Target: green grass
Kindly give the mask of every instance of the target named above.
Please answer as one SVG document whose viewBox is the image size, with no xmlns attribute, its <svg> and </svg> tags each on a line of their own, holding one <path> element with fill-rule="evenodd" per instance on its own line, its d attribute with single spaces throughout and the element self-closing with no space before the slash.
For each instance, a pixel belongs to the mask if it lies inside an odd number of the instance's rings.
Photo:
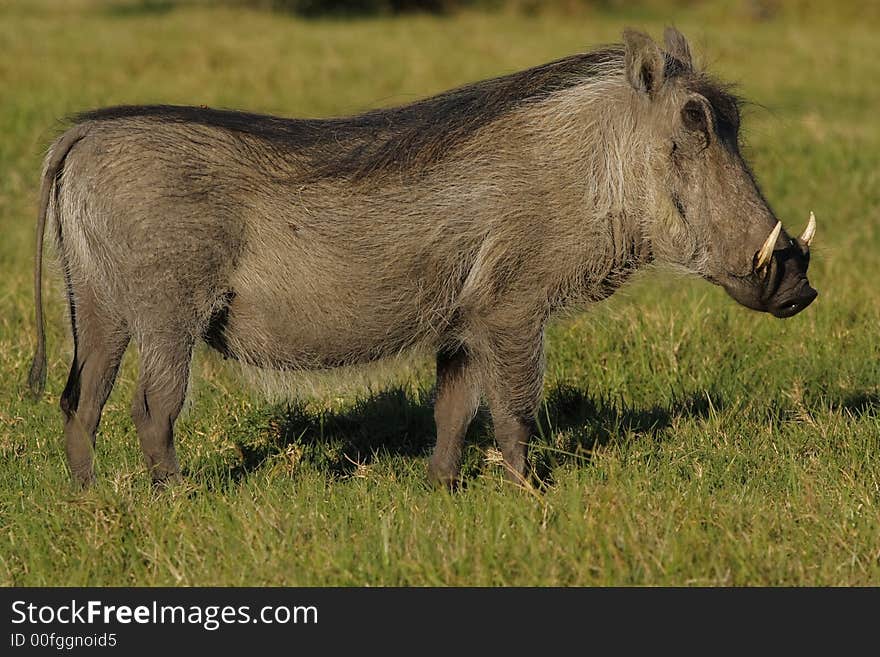
<svg viewBox="0 0 880 657">
<path fill-rule="evenodd" d="M 271 13 L 201 7 L 140 12 L 82 0 L 70 4 L 0 2 L 0 450 L 0 583 L 7 585 L 716 585 L 880 585 L 880 145 L 880 47 L 876 25 L 853 14 L 784 16 L 760 22 L 741 4 L 715 2 L 668 13 L 655 1 L 643 15 L 587 12 L 577 16 L 500 14 L 309 22 Z M 112 103 L 162 102 L 212 105 L 320 117 L 413 99 L 467 81 L 522 68 L 617 38 L 627 23 L 658 31 L 669 21 L 681 28 L 719 76 L 738 82 L 742 93 L 755 101 L 746 118 L 747 151 L 773 207 L 795 232 L 815 209 L 820 225 L 810 277 L 822 295 L 805 313 L 785 322 L 747 311 L 706 283 L 651 271 L 607 303 L 556 324 L 549 333 L 546 399 L 533 459 L 550 486 L 540 495 L 505 485 L 492 456 L 491 428 L 482 414 L 475 423 L 466 457 L 467 487 L 453 495 L 425 484 L 425 459 L 433 440 L 429 363 L 408 367 L 362 391 L 322 389 L 288 404 L 263 401 L 210 353 L 199 352 L 190 408 L 178 424 L 178 450 L 189 481 L 168 493 L 150 489 L 128 411 L 136 373 L 136 353 L 129 353 L 104 416 L 97 449 L 99 485 L 84 494 L 72 490 L 65 470 L 58 401 L 72 352 L 57 273 L 49 275 L 49 393 L 36 404 L 26 397 L 24 382 L 34 343 L 31 285 L 35 204 L 41 155 L 66 113 Z"/>
</svg>

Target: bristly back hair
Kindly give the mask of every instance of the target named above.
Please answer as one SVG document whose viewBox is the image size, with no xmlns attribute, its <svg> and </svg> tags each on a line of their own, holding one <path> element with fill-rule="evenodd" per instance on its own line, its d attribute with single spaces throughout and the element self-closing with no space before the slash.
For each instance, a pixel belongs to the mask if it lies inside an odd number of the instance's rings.
<svg viewBox="0 0 880 657">
<path fill-rule="evenodd" d="M 324 119 L 295 119 L 203 107 L 162 105 L 118 106 L 87 111 L 71 117 L 75 123 L 134 118 L 168 123 L 200 125 L 233 132 L 270 142 L 276 152 L 294 153 L 313 161 L 318 176 L 360 178 L 378 171 L 415 171 L 437 162 L 483 127 L 528 103 L 543 100 L 555 92 L 580 84 L 585 80 L 613 74 L 623 66 L 622 46 L 611 45 L 590 52 L 570 56 L 526 70 L 470 84 L 402 106 L 373 110 L 351 117 Z"/>
</svg>

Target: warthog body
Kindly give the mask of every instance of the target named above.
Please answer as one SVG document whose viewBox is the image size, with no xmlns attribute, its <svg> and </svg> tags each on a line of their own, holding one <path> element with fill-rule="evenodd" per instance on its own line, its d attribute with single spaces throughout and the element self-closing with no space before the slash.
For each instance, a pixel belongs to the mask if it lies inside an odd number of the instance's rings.
<svg viewBox="0 0 880 657">
<path fill-rule="evenodd" d="M 148 467 L 155 481 L 179 476 L 172 429 L 185 397 L 193 348 L 200 339 L 230 357 L 258 367 L 295 370 L 327 368 L 369 362 L 419 347 L 437 353 L 436 447 L 428 468 L 433 479 L 447 484 L 457 480 L 463 437 L 482 397 L 489 403 L 496 438 L 512 477 L 526 473 L 526 452 L 542 387 L 544 327 L 554 309 L 606 299 L 639 267 L 655 261 L 675 264 L 724 286 L 740 303 L 784 317 L 796 313 L 816 296 L 805 279 L 812 228 L 798 241 L 781 231 L 738 151 L 739 108 L 736 99 L 693 66 L 686 41 L 676 30 L 667 30 L 665 50 L 641 33 L 626 31 L 624 43 L 465 87 L 413 104 L 337 120 L 295 120 L 192 107 L 146 106 L 101 109 L 81 115 L 49 150 L 43 179 L 36 276 L 39 340 L 30 383 L 38 391 L 46 379 L 40 280 L 43 226 L 48 216 L 66 277 L 75 348 L 74 362 L 61 399 L 69 464 L 74 479 L 87 484 L 93 476 L 92 453 L 99 418 L 129 340 L 138 343 L 142 370 L 131 410 Z"/>
</svg>

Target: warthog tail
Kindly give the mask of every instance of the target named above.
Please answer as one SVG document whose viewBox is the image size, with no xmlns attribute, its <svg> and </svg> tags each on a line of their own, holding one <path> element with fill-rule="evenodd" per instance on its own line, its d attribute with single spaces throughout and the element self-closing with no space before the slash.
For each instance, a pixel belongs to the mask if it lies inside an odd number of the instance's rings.
<svg viewBox="0 0 880 657">
<path fill-rule="evenodd" d="M 36 227 L 36 247 L 34 277 L 34 292 L 37 334 L 37 344 L 28 379 L 29 388 L 34 398 L 38 399 L 44 391 L 46 380 L 46 345 L 42 301 L 42 258 L 45 227 L 50 197 L 66 157 L 73 145 L 87 134 L 87 125 L 77 125 L 66 132 L 54 146 L 46 163 L 41 185 L 38 216 Z"/>
</svg>

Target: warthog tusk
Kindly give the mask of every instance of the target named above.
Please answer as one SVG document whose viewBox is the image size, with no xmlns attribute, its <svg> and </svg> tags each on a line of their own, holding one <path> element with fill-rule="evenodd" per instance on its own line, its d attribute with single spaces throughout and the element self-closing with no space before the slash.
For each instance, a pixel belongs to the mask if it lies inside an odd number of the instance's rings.
<svg viewBox="0 0 880 657">
<path fill-rule="evenodd" d="M 769 263 L 782 227 L 781 221 L 777 221 L 777 223 L 758 253 L 755 266 L 756 269 L 761 269 Z"/>
<path fill-rule="evenodd" d="M 809 247 L 815 235 L 816 229 L 816 220 L 813 212 L 811 210 L 809 221 L 807 226 L 800 238 L 800 239 L 806 247 Z"/>
</svg>

